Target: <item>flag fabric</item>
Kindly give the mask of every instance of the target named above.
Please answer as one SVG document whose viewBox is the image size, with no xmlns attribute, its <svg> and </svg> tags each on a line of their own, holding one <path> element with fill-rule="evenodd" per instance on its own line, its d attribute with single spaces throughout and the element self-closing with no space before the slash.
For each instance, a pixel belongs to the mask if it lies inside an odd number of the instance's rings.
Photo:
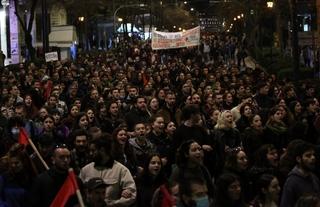
<svg viewBox="0 0 320 207">
<path fill-rule="evenodd" d="M 161 203 L 161 207 L 172 207 L 174 203 L 172 197 L 165 186 L 166 185 L 162 185 L 161 187 L 160 185 L 160 190 L 163 195 L 162 201 Z"/>
<path fill-rule="evenodd" d="M 25 146 L 29 144 L 28 137 L 28 135 L 26 131 L 23 127 L 20 127 L 18 140 L 19 144 L 25 145 Z"/>
<path fill-rule="evenodd" d="M 54 199 L 50 206 L 51 207 L 64 207 L 67 202 L 70 196 L 74 195 L 79 188 L 77 182 L 76 177 L 73 170 L 71 170 L 73 169 L 69 170 L 69 173 L 64 183 Z"/>
</svg>

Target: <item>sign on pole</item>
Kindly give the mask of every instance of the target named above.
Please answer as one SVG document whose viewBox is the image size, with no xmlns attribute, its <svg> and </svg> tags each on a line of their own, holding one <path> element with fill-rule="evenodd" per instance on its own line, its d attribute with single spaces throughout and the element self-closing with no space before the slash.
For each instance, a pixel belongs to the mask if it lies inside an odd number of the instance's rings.
<svg viewBox="0 0 320 207">
<path fill-rule="evenodd" d="M 196 46 L 200 45 L 200 26 L 193 28 L 192 29 L 181 32 L 167 32 L 153 31 L 152 34 L 152 48 L 153 50 L 166 49 L 181 48 L 186 47 Z"/>
<path fill-rule="evenodd" d="M 55 50 L 55 52 L 51 52 L 45 53 L 45 58 L 46 62 L 57 61 L 58 59 L 58 54 Z"/>
</svg>

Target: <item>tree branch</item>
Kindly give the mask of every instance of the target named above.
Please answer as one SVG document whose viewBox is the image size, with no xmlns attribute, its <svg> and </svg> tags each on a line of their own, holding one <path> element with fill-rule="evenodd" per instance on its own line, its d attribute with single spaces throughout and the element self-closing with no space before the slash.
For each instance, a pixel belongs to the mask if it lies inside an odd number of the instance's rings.
<svg viewBox="0 0 320 207">
<path fill-rule="evenodd" d="M 14 0 L 15 14 L 17 17 L 19 22 L 20 22 L 22 29 L 23 27 L 24 32 L 28 31 L 27 30 L 26 26 L 18 12 L 18 6 L 17 8 L 18 2 L 17 0 Z"/>
<path fill-rule="evenodd" d="M 32 29 L 33 21 L 35 16 L 35 12 L 36 6 L 38 2 L 38 0 L 33 0 L 33 1 L 30 12 L 30 16 L 28 24 L 28 28 L 27 29 L 28 33 L 31 33 Z"/>
</svg>

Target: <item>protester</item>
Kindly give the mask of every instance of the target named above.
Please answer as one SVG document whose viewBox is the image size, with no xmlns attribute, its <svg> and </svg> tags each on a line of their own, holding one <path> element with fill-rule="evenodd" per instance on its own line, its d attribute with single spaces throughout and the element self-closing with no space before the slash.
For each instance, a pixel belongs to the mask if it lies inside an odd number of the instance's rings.
<svg viewBox="0 0 320 207">
<path fill-rule="evenodd" d="M 66 147 L 66 145 L 57 145 L 52 154 L 52 167 L 45 172 L 37 176 L 33 183 L 29 198 L 30 202 L 30 206 L 38 207 L 49 206 L 51 204 L 68 176 L 68 170 L 70 166 L 70 161 L 71 161 L 70 157 L 71 153 Z M 66 206 L 72 206 L 77 202 L 76 198 L 72 197 L 68 202 Z"/>
<path fill-rule="evenodd" d="M 318 178 L 314 175 L 312 171 L 315 167 L 315 154 L 314 147 L 312 144 L 303 142 L 305 143 L 299 143 L 296 147 L 296 151 L 295 155 L 296 161 L 296 165 L 290 172 L 286 181 L 284 185 L 283 190 L 280 207 L 294 207 L 299 198 L 307 193 L 320 193 L 320 183 Z"/>
<path fill-rule="evenodd" d="M 113 145 L 111 151 L 100 155 L 104 157 L 109 153 L 114 166 L 127 166 L 126 176 L 130 170 L 131 177 L 138 177 L 146 170 L 144 165 L 149 155 L 159 152 L 166 177 L 174 177 L 181 167 L 189 177 L 199 177 L 199 172 L 203 172 L 200 178 L 205 180 L 210 202 L 214 198 L 211 175 L 216 181 L 224 170 L 234 172 L 239 176 L 238 181 L 242 184 L 244 174 L 249 173 L 249 185 L 257 184 L 261 175 L 265 173 L 274 173 L 279 180 L 281 189 L 287 194 L 288 187 L 283 188 L 283 182 L 292 180 L 295 171 L 288 174 L 296 164 L 299 141 L 295 145 L 293 140 L 300 139 L 313 144 L 319 144 L 320 123 L 319 106 L 319 84 L 314 80 L 291 81 L 288 77 L 282 78 L 268 73 L 257 63 L 252 69 L 245 56 L 254 56 L 247 47 L 246 42 L 235 36 L 227 34 L 201 34 L 201 46 L 167 50 L 153 50 L 149 41 L 138 40 L 134 37 L 129 40 L 121 40 L 116 47 L 106 51 L 100 50 L 80 52 L 76 59 L 42 63 L 26 62 L 22 64 L 5 66 L 0 72 L 0 132 L 3 136 L 0 142 L 0 156 L 8 154 L 10 148 L 21 140 L 21 132 L 26 131 L 28 137 L 32 140 L 50 169 L 46 170 L 39 157 L 30 144 L 26 143 L 26 151 L 36 172 L 46 179 L 52 174 L 57 175 L 59 182 L 54 182 L 55 192 L 51 194 L 43 190 L 43 186 L 38 186 L 39 196 L 35 197 L 35 201 L 45 200 L 49 206 L 67 173 L 65 169 L 61 174 L 56 172 L 57 164 L 50 161 L 53 154 L 53 161 L 58 152 L 54 151 L 56 144 L 66 144 L 71 150 L 70 164 L 76 173 L 84 166 L 90 165 L 91 169 L 95 170 L 93 158 L 97 158 L 96 141 L 107 138 Z M 177 195 L 179 184 L 185 184 L 177 180 L 160 186 L 158 200 L 172 206 L 175 199 L 178 205 L 191 205 L 199 199 L 190 192 L 183 191 L 185 199 Z M 125 200 L 125 205 L 134 205 L 135 190 L 118 189 L 118 196 L 112 197 L 111 201 L 106 200 L 105 205 L 121 200 Z M 243 200 L 251 202 L 253 197 L 259 198 L 259 189 L 251 191 L 242 185 Z M 103 180 L 106 185 L 106 195 L 115 185 L 110 180 Z M 181 149 L 183 143 L 185 155 L 176 160 L 177 149 Z M 0 162 L 1 176 L 5 177 L 8 168 Z M 86 138 L 82 134 L 77 144 L 75 136 L 79 130 L 86 133 Z M 236 151 L 242 147 L 241 152 L 229 157 L 228 151 Z M 112 171 L 107 165 L 97 172 Z M 134 189 L 134 181 L 130 179 L 130 186 Z M 294 190 L 303 191 L 304 188 L 293 187 Z M 240 153 L 243 161 L 235 159 Z M 181 186 L 188 191 L 194 191 L 189 187 Z M 205 188 L 201 188 L 201 194 L 205 194 Z M 242 206 L 243 201 L 233 203 Z M 237 187 L 234 194 L 240 195 Z M 260 194 L 259 203 L 264 202 Z M 243 159 L 245 154 L 248 158 L 247 162 Z M 292 196 L 282 196 L 287 200 Z M 85 199 L 88 205 L 96 205 L 89 202 Z M 27 194 L 34 192 L 26 189 Z M 97 195 L 97 200 L 103 199 Z"/>
<path fill-rule="evenodd" d="M 112 141 L 105 137 L 103 137 L 94 141 L 95 150 L 93 159 L 95 161 L 88 164 L 81 169 L 79 177 L 83 182 L 87 182 L 91 179 L 95 177 L 99 177 L 103 179 L 106 184 L 110 186 L 106 188 L 105 200 L 106 204 L 112 206 L 129 206 L 135 202 L 136 196 L 136 186 L 132 176 L 129 170 L 125 166 L 114 160 L 111 153 L 112 145 Z"/>
</svg>

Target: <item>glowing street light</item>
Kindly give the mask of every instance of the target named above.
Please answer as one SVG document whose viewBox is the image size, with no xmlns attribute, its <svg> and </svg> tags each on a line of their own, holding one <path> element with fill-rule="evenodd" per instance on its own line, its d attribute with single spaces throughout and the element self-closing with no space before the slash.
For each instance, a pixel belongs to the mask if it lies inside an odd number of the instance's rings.
<svg viewBox="0 0 320 207">
<path fill-rule="evenodd" d="M 82 16 L 81 16 L 77 18 L 79 19 L 78 20 L 81 22 L 83 22 L 85 18 Z"/>
<path fill-rule="evenodd" d="M 268 1 L 267 4 L 268 9 L 269 8 L 273 8 L 274 4 L 274 2 L 272 1 Z"/>
<path fill-rule="evenodd" d="M 123 21 L 123 18 L 118 18 L 118 21 L 121 22 Z"/>
<path fill-rule="evenodd" d="M 190 8 L 190 11 L 194 11 L 194 8 Z"/>
</svg>

